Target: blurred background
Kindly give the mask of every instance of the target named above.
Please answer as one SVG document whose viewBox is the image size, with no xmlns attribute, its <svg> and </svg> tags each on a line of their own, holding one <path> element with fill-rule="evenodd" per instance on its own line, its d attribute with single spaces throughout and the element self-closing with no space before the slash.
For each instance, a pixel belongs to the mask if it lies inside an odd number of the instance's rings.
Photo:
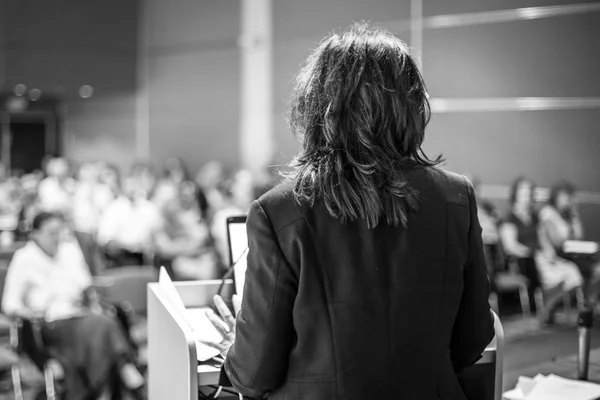
<svg viewBox="0 0 600 400">
<path fill-rule="evenodd" d="M 218 161 L 230 170 L 243 167 L 254 169 L 288 162 L 299 146 L 287 127 L 284 117 L 293 77 L 308 53 L 324 35 L 362 19 L 393 30 L 420 54 L 434 112 L 424 145 L 429 153 L 445 153 L 450 170 L 477 175 L 483 181 L 483 192 L 499 202 L 506 196 L 506 187 L 517 175 L 525 174 L 544 189 L 560 178 L 572 181 L 580 191 L 581 212 L 589 222 L 588 235 L 600 240 L 600 173 L 598 160 L 600 115 L 600 14 L 597 2 L 584 3 L 568 0 L 501 0 L 309 1 L 188 1 L 52 0 L 3 0 L 0 4 L 0 87 L 2 91 L 2 163 L 11 170 L 28 172 L 41 167 L 44 154 L 60 154 L 75 162 L 104 160 L 128 169 L 133 159 L 151 160 L 158 165 L 170 156 L 183 159 L 193 174 L 207 161 Z"/>
<path fill-rule="evenodd" d="M 326 35 L 361 20 L 389 29 L 408 42 L 420 59 L 434 113 L 425 138 L 425 151 L 431 156 L 443 152 L 447 169 L 471 176 L 499 220 L 509 212 L 509 185 L 521 175 L 536 184 L 535 197 L 540 205 L 547 201 L 551 185 L 566 180 L 576 187 L 575 198 L 587 240 L 600 241 L 600 2 L 564 0 L 229 0 L 0 0 L 0 232 L 1 255 L 7 267 L 14 252 L 26 241 L 33 216 L 40 211 L 58 211 L 67 216 L 93 276 L 104 276 L 123 267 L 168 265 L 177 280 L 218 278 L 227 262 L 225 218 L 245 212 L 251 201 L 278 182 L 277 172 L 291 160 L 301 146 L 286 125 L 285 114 L 294 76 L 312 48 Z M 550 336 L 508 347 L 509 385 L 514 386 L 518 372 L 531 371 L 557 354 L 575 352 L 574 329 L 557 330 Z M 508 295 L 499 311 L 516 337 L 532 335 L 518 295 Z M 143 227 L 123 238 L 118 228 L 129 224 Z M 136 243 L 113 251 L 106 245 L 111 242 Z M 115 289 L 113 297 L 131 304 L 142 300 L 124 297 Z M 146 305 L 140 304 L 138 314 L 144 315 Z"/>
</svg>

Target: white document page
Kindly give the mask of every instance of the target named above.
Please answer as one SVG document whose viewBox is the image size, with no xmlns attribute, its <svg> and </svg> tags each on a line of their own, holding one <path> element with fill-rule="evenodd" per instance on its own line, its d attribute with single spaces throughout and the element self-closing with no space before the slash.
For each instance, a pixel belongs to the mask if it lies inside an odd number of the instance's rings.
<svg viewBox="0 0 600 400">
<path fill-rule="evenodd" d="M 568 253 L 589 254 L 596 254 L 599 250 L 599 244 L 595 242 L 585 241 L 581 241 L 569 240 L 564 242 L 563 247 L 563 251 Z"/>
<path fill-rule="evenodd" d="M 221 336 L 205 314 L 207 307 L 188 309 L 185 306 L 171 279 L 165 269 L 161 267 L 159 275 L 159 285 L 176 310 L 184 319 L 188 324 L 192 330 L 196 338 L 197 359 L 202 362 L 210 359 L 220 354 L 220 351 L 201 342 L 210 342 L 217 343 L 223 340 Z"/>
<path fill-rule="evenodd" d="M 534 387 L 524 399 L 531 400 L 594 400 L 600 397 L 600 385 L 587 382 L 572 380 L 559 377 L 551 374 L 536 384 Z"/>
</svg>

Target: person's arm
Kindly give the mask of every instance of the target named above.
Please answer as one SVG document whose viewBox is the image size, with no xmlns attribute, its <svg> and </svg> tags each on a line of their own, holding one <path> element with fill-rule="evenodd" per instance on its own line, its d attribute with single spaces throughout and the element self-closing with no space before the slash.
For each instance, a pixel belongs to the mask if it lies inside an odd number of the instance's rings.
<svg viewBox="0 0 600 400">
<path fill-rule="evenodd" d="M 23 262 L 22 258 L 17 254 L 13 259 L 8 269 L 4 287 L 4 291 L 1 304 L 2 312 L 10 316 L 23 316 L 23 314 L 27 314 L 27 308 L 24 302 L 28 288 L 28 276 L 27 265 Z"/>
<path fill-rule="evenodd" d="M 478 220 L 476 202 L 472 185 L 468 183 L 470 208 L 469 251 L 463 274 L 463 291 L 460 306 L 454 324 L 450 346 L 451 358 L 454 369 L 457 374 L 477 361 L 495 335 L 493 319 L 488 301 L 490 290 L 490 285 L 486 267 L 486 263 L 481 235 L 481 228 Z"/>
<path fill-rule="evenodd" d="M 556 210 L 547 206 L 540 213 L 540 223 L 541 235 L 545 235 L 551 245 L 556 249 L 561 249 L 565 241 L 569 239 L 570 235 L 570 225 Z"/>
<path fill-rule="evenodd" d="M 254 398 L 261 398 L 277 388 L 283 383 L 286 376 L 290 353 L 295 335 L 292 316 L 293 306 L 297 292 L 297 279 L 293 273 L 280 248 L 268 216 L 256 200 L 252 205 L 247 222 L 249 245 L 246 278 L 241 309 L 237 319 L 235 342 L 227 354 L 224 369 L 233 387 L 242 394 Z"/>
<path fill-rule="evenodd" d="M 572 235 L 572 239 L 577 240 L 583 240 L 584 236 L 584 232 L 583 225 L 581 222 L 578 211 L 576 206 L 572 206 L 572 218 L 571 223 Z"/>
<path fill-rule="evenodd" d="M 502 246 L 507 255 L 516 257 L 521 258 L 527 257 L 532 255 L 529 248 L 518 241 L 518 231 L 516 225 L 512 223 L 508 222 L 504 222 L 500 227 L 500 235 Z"/>
</svg>

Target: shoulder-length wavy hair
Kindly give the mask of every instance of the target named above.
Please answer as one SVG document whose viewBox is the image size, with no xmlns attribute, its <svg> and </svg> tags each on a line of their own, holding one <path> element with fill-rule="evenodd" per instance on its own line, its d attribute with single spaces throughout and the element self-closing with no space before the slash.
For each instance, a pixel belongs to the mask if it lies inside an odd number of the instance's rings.
<svg viewBox="0 0 600 400">
<path fill-rule="evenodd" d="M 303 149 L 290 165 L 293 170 L 287 175 L 295 181 L 294 193 L 297 200 L 307 202 L 312 206 L 318 201 L 322 201 L 330 214 L 344 222 L 348 220 L 365 219 L 369 228 L 375 228 L 383 218 L 390 225 L 406 225 L 409 214 L 416 211 L 419 205 L 418 193 L 410 187 L 402 173 L 407 169 L 422 166 L 436 166 L 442 162 L 441 155 L 431 161 L 422 150 L 425 128 L 430 118 L 430 109 L 426 87 L 415 60 L 404 42 L 385 30 L 372 28 L 365 23 L 357 23 L 345 32 L 325 38 L 309 57 L 306 64 L 297 76 L 289 107 L 288 120 L 293 133 L 303 141 Z"/>
</svg>

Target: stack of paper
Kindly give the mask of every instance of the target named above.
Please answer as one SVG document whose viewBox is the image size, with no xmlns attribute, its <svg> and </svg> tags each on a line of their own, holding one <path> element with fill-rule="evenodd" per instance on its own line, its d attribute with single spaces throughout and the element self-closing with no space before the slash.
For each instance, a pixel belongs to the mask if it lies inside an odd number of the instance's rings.
<svg viewBox="0 0 600 400">
<path fill-rule="evenodd" d="M 567 379 L 551 374 L 547 376 L 539 375 L 533 378 L 521 377 L 520 376 L 516 388 L 503 394 L 503 399 L 508 400 L 595 400 L 600 398 L 600 385 L 581 381 Z"/>
<path fill-rule="evenodd" d="M 207 317 L 206 312 L 210 307 L 186 308 L 177 290 L 165 269 L 161 268 L 159 275 L 159 285 L 166 296 L 179 314 L 191 328 L 197 340 L 196 344 L 197 356 L 198 361 L 204 362 L 220 354 L 220 351 L 206 344 L 206 342 L 213 343 L 219 343 L 223 338 Z"/>
<path fill-rule="evenodd" d="M 571 240 L 565 242 L 563 246 L 563 250 L 565 253 L 580 254 L 594 254 L 599 252 L 599 244 L 595 242 L 585 241 L 579 241 Z"/>
</svg>

